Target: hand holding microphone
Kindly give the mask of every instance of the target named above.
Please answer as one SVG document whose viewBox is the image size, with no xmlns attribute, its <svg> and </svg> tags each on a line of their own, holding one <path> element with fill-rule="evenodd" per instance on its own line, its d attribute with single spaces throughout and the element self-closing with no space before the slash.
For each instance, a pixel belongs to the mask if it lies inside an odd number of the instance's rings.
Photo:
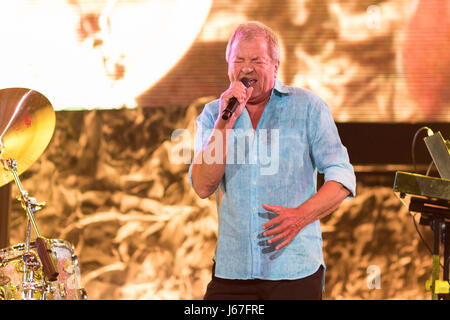
<svg viewBox="0 0 450 320">
<path fill-rule="evenodd" d="M 225 99 L 228 94 L 233 96 L 230 98 L 226 108 L 222 111 L 222 120 L 228 120 L 236 110 L 240 104 L 239 100 L 245 100 L 245 104 L 250 97 L 253 90 L 253 88 L 247 90 L 250 86 L 250 80 L 244 77 L 240 80 L 245 87 L 246 88 L 244 92 L 242 92 L 242 87 L 237 85 L 232 84 L 228 90 L 222 95 L 221 99 Z"/>
</svg>

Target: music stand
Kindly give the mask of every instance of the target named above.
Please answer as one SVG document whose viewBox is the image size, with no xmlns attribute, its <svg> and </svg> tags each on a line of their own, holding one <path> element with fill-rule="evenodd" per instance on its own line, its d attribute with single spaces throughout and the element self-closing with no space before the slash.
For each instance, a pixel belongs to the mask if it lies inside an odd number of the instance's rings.
<svg viewBox="0 0 450 320">
<path fill-rule="evenodd" d="M 415 212 L 421 212 L 420 224 L 425 225 L 429 225 L 434 234 L 433 254 L 432 277 L 431 282 L 427 280 L 426 289 L 431 291 L 433 300 L 443 299 L 450 300 L 449 264 L 450 254 L 450 201 L 448 201 L 448 194 L 444 194 L 442 198 L 434 198 L 415 196 L 410 197 L 409 210 Z M 446 179 L 450 179 L 450 151 L 445 141 L 440 132 L 429 134 L 424 141 L 441 178 Z M 443 280 L 439 280 L 440 274 L 440 243 L 442 240 L 444 247 L 444 253 Z"/>
<path fill-rule="evenodd" d="M 449 279 L 450 239 L 450 203 L 439 199 L 425 198 L 416 197 L 412 196 L 410 201 L 409 210 L 413 212 L 417 212 L 421 213 L 420 222 L 421 225 L 429 225 L 434 235 L 432 255 L 432 277 L 431 282 L 427 280 L 426 287 L 427 291 L 431 291 L 433 300 L 443 299 L 444 300 L 450 300 L 449 288 L 450 290 Z M 440 246 L 441 240 L 444 246 L 444 250 L 443 255 L 444 259 L 443 274 L 443 280 L 439 280 L 440 276 Z"/>
<path fill-rule="evenodd" d="M 428 133 L 428 137 L 424 138 L 425 143 L 441 178 L 421 175 L 416 173 L 412 173 L 397 171 L 394 184 L 394 192 L 408 209 L 411 212 L 416 212 L 421 214 L 420 221 L 420 225 L 429 225 L 434 234 L 434 241 L 432 253 L 433 258 L 432 271 L 432 279 L 427 281 L 426 286 L 427 291 L 431 291 L 433 300 L 443 299 L 450 300 L 450 284 L 449 280 L 450 276 L 449 266 L 450 260 L 450 142 L 444 140 L 440 132 L 434 133 L 429 128 Z M 442 240 L 444 247 L 444 265 L 443 280 L 439 280 L 440 276 L 440 243 Z"/>
</svg>

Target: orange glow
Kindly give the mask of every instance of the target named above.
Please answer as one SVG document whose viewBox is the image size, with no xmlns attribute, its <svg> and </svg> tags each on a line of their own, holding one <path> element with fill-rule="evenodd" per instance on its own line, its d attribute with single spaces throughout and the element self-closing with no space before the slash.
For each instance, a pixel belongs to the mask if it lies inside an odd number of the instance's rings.
<svg viewBox="0 0 450 320">
<path fill-rule="evenodd" d="M 229 85 L 225 55 L 226 43 L 237 25 L 248 20 L 259 20 L 274 29 L 280 37 L 282 57 L 278 78 L 285 84 L 312 90 L 329 104 L 335 120 L 341 122 L 387 122 L 450 121 L 449 68 L 450 64 L 449 29 L 450 7 L 447 0 L 390 0 L 366 4 L 358 0 L 336 1 L 291 0 L 284 2 L 273 0 L 250 1 L 246 0 L 95 0 L 13 0 L 0 2 L 0 34 L 2 41 L 0 56 L 0 88 L 17 86 L 34 89 L 47 96 L 56 110 L 103 109 L 143 107 L 185 106 L 202 97 L 211 96 L 218 97 Z"/>
<path fill-rule="evenodd" d="M 1 1 L 0 6 L 0 35 L 3 42 L 0 63 L 0 87 L 28 87 L 44 93 L 52 103 L 55 110 L 70 109 L 136 107 L 135 98 L 165 75 L 185 53 L 195 39 L 208 15 L 212 0 L 185 1 L 181 0 L 143 0 L 130 2 L 117 0 L 89 2 L 89 6 L 75 5 L 76 1 L 38 0 L 40 1 Z"/>
</svg>

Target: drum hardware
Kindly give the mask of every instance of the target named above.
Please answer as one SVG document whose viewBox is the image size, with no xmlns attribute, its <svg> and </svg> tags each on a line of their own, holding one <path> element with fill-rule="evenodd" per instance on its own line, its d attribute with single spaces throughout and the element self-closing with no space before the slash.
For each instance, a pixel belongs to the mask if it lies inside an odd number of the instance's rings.
<svg viewBox="0 0 450 320">
<path fill-rule="evenodd" d="M 3 273 L 4 285 L 0 285 L 0 299 L 6 299 L 10 300 L 14 299 L 41 300 L 81 300 L 88 299 L 85 290 L 81 287 L 80 274 L 77 258 L 74 259 L 74 246 L 65 240 L 55 239 L 46 239 L 47 247 L 51 247 L 51 255 L 57 263 L 56 265 L 59 275 L 57 281 L 49 281 L 43 271 L 42 263 L 39 267 L 33 260 L 40 262 L 39 257 L 37 253 L 36 242 L 31 242 L 30 247 L 31 257 L 27 260 L 28 266 L 33 271 L 27 273 L 27 277 L 24 282 L 23 276 L 25 263 L 23 258 L 26 245 L 25 243 L 20 244 L 4 249 L 0 249 L 0 255 L 2 263 L 0 266 L 0 272 Z M 28 290 L 26 294 L 24 290 Z"/>
<path fill-rule="evenodd" d="M 34 281 L 35 271 L 41 266 L 37 258 L 29 251 L 31 236 L 31 227 L 32 225 L 36 235 L 36 244 L 37 250 L 43 269 L 45 275 L 49 281 L 56 281 L 58 274 L 53 261 L 49 254 L 45 239 L 40 235 L 34 215 L 38 209 L 40 210 L 44 207 L 44 203 L 38 203 L 35 198 L 31 198 L 28 193 L 23 187 L 17 173 L 17 163 L 15 160 L 11 159 L 4 160 L 0 158 L 5 170 L 9 170 L 12 174 L 20 193 L 19 199 L 27 214 L 28 220 L 28 224 L 26 236 L 26 243 L 25 252 L 22 256 L 24 261 L 24 271 L 22 290 L 23 288 L 23 294 L 22 299 L 33 299 L 34 291 L 38 289 L 38 290 L 42 291 L 44 285 L 38 284 Z"/>
<path fill-rule="evenodd" d="M 10 281 L 10 279 L 6 276 L 4 274 L 1 270 L 0 273 L 0 286 L 2 286 L 7 285 Z"/>
<path fill-rule="evenodd" d="M 0 163 L 4 170 L 0 170 L 0 187 L 13 180 L 17 186 L 20 194 L 17 199 L 21 204 L 26 213 L 27 219 L 27 226 L 25 243 L 4 249 L 0 249 L 0 299 L 44 300 L 49 299 L 87 299 L 86 292 L 80 286 L 80 281 L 76 281 L 80 275 L 77 259 L 73 259 L 75 255 L 73 246 L 64 240 L 48 239 L 40 235 L 35 217 L 35 213 L 45 208 L 46 202 L 37 202 L 23 187 L 19 177 L 23 172 L 27 170 L 46 148 L 51 139 L 55 125 L 55 116 L 53 108 L 45 96 L 33 90 L 24 88 L 9 88 L 0 90 Z M 31 242 L 32 229 L 36 236 L 36 240 Z M 73 272 L 69 273 L 64 269 L 71 266 Z"/>
<path fill-rule="evenodd" d="M 16 297 L 17 291 L 17 287 L 9 281 L 7 281 L 9 282 L 5 285 L 0 286 L 0 300 L 12 300 L 15 295 Z"/>
<path fill-rule="evenodd" d="M 12 173 L 16 184 L 19 190 L 20 194 L 19 198 L 22 204 L 22 206 L 25 210 L 27 214 L 28 220 L 32 225 L 37 236 L 40 237 L 40 235 L 36 222 L 34 218 L 34 214 L 36 207 L 36 200 L 32 201 L 28 196 L 28 192 L 24 190 L 20 181 L 19 177 L 17 173 L 17 162 L 12 159 L 2 160 L 0 152 L 0 160 L 4 167 L 4 169 Z M 29 237 L 27 237 L 27 245 L 29 245 Z M 27 234 L 29 236 L 28 231 Z"/>
</svg>

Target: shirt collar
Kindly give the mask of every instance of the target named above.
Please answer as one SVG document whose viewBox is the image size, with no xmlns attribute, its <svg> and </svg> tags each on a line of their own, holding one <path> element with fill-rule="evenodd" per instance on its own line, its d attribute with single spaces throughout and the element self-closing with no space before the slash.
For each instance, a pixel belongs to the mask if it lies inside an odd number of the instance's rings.
<svg viewBox="0 0 450 320">
<path fill-rule="evenodd" d="M 277 79 L 275 79 L 275 83 L 274 88 L 276 90 L 280 93 L 284 94 L 288 94 L 289 92 L 289 91 L 288 87 L 283 84 L 282 82 Z"/>
</svg>

